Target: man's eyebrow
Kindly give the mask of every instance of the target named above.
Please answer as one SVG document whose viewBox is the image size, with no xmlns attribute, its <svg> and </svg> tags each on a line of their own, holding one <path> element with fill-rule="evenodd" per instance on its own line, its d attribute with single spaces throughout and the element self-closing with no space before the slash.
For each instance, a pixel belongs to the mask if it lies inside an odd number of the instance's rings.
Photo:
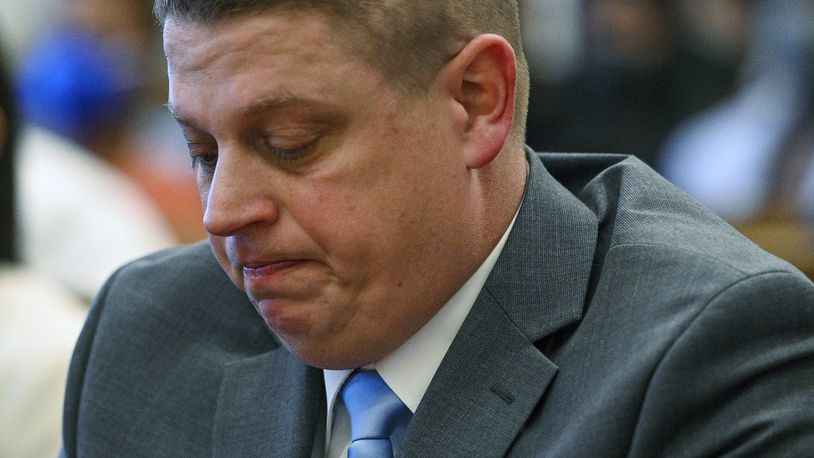
<svg viewBox="0 0 814 458">
<path fill-rule="evenodd" d="M 250 103 L 247 107 L 238 110 L 242 117 L 253 117 L 271 111 L 289 106 L 297 106 L 316 111 L 326 111 L 330 109 L 332 105 L 315 99 L 287 94 L 259 99 Z M 184 116 L 177 112 L 171 104 L 165 103 L 163 105 L 174 119 L 183 127 L 196 128 L 195 124 L 184 118 Z"/>
<path fill-rule="evenodd" d="M 175 110 L 171 104 L 165 102 L 164 106 L 179 125 L 179 126 L 186 136 L 186 132 L 190 130 L 195 131 L 205 131 L 205 129 L 202 129 L 192 121 L 188 120 L 182 115 Z"/>
<path fill-rule="evenodd" d="M 251 103 L 244 109 L 240 110 L 241 114 L 248 116 L 256 115 L 268 111 L 282 107 L 302 100 L 300 98 L 287 94 L 285 95 L 275 96 L 257 100 Z"/>
<path fill-rule="evenodd" d="M 248 117 L 255 116 L 266 112 L 291 106 L 295 106 L 313 109 L 327 109 L 330 105 L 314 99 L 291 94 L 283 94 L 257 100 L 251 103 L 245 108 L 240 110 L 241 115 Z"/>
</svg>

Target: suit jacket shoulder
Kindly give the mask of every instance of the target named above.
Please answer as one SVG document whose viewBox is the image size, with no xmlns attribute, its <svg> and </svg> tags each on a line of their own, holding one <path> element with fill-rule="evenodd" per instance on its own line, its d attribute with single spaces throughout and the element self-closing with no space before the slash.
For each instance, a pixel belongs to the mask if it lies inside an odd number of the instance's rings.
<svg viewBox="0 0 814 458">
<path fill-rule="evenodd" d="M 549 444 L 544 455 L 715 456 L 728 453 L 795 455 L 814 448 L 814 415 L 810 411 L 814 388 L 799 381 L 814 378 L 814 288 L 809 280 L 789 264 L 761 250 L 724 222 L 634 158 L 608 155 L 554 155 L 540 157 L 551 174 L 597 217 L 597 239 L 581 317 L 574 324 L 536 344 L 560 370 L 540 410 L 539 425 L 546 430 L 536 437 L 529 427 L 515 445 L 517 451 L 542 443 Z"/>
<path fill-rule="evenodd" d="M 597 217 L 599 224 L 598 254 L 602 255 L 613 249 L 639 245 L 649 247 L 654 250 L 683 251 L 690 257 L 699 255 L 724 269 L 730 268 L 745 274 L 752 274 L 767 270 L 780 270 L 796 272 L 795 268 L 783 261 L 764 252 L 709 210 L 698 203 L 634 157 L 617 155 L 583 154 L 545 154 L 540 157 L 554 178 L 576 195 Z"/>
<path fill-rule="evenodd" d="M 129 264 L 113 275 L 95 300 L 73 357 L 67 388 L 64 427 L 64 446 L 68 455 L 113 456 L 121 454 L 151 456 L 204 456 L 210 454 L 214 415 L 225 366 L 231 362 L 265 352 L 278 346 L 244 294 L 232 285 L 216 262 L 207 244 L 168 250 Z"/>
<path fill-rule="evenodd" d="M 811 413 L 812 388 L 806 380 L 814 379 L 814 286 L 790 265 L 764 252 L 636 159 L 617 155 L 545 154 L 529 157 L 531 166 L 525 197 L 516 222 L 499 259 L 418 408 L 400 450 L 402 456 L 642 456 L 799 455 L 814 448 L 814 417 Z"/>
</svg>

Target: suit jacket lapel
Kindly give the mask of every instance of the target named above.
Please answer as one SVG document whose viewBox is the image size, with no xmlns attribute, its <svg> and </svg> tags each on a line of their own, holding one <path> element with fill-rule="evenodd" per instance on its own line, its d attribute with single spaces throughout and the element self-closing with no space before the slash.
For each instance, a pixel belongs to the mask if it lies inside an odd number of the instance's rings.
<svg viewBox="0 0 814 458">
<path fill-rule="evenodd" d="M 537 341 L 579 320 L 585 303 L 597 240 L 598 226 L 597 216 L 576 197 L 562 186 L 545 168 L 537 155 L 532 155 L 530 159 L 530 173 L 523 205 L 514 228 L 500 257 L 485 286 L 511 319 L 530 340 Z"/>
<path fill-rule="evenodd" d="M 534 348 L 533 344 L 518 331 L 489 294 L 481 294 L 430 385 L 410 424 L 398 454 L 401 457 L 447 456 L 502 456 L 508 448 L 556 373 L 556 367 Z"/>
<path fill-rule="evenodd" d="M 417 409 L 399 450 L 400 456 L 504 456 L 554 378 L 557 368 L 534 344 L 540 340 L 576 322 L 581 318 L 587 293 L 597 233 L 597 218 L 576 198 L 552 178 L 536 156 L 530 156 L 530 173 L 523 204 L 512 232 L 497 263 Z"/>
<path fill-rule="evenodd" d="M 301 363 L 282 347 L 265 354 L 235 362 L 226 367 L 215 417 L 213 455 L 217 457 L 310 457 L 318 426 L 325 415 L 325 398 L 322 372 Z"/>
</svg>

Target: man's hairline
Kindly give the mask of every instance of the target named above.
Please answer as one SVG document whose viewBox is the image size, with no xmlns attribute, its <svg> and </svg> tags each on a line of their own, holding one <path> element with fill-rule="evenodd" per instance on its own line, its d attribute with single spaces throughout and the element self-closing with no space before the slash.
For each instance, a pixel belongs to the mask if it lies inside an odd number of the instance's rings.
<svg viewBox="0 0 814 458">
<path fill-rule="evenodd" d="M 359 60 L 366 63 L 372 69 L 380 73 L 391 88 L 403 94 L 416 96 L 426 94 L 433 79 L 443 67 L 443 64 L 431 74 L 427 81 L 419 81 L 412 79 L 398 79 L 383 65 L 377 63 L 375 58 L 380 52 L 375 46 L 365 43 L 369 40 L 352 38 L 351 31 L 356 24 L 335 14 L 330 14 L 326 7 L 321 7 L 317 5 L 296 6 L 284 5 L 272 5 L 224 15 L 210 19 L 190 17 L 168 13 L 163 18 L 157 17 L 162 33 L 165 31 L 167 22 L 172 21 L 179 25 L 185 24 L 206 27 L 214 27 L 232 20 L 238 20 L 265 14 L 274 14 L 278 12 L 285 14 L 318 14 L 336 28 L 336 32 L 344 35 L 347 39 L 337 45 L 344 49 L 349 55 L 353 55 L 360 50 L 353 45 L 359 43 L 361 48 L 366 48 Z M 413 82 L 405 85 L 405 81 Z"/>
<path fill-rule="evenodd" d="M 329 12 L 327 8 L 316 5 L 294 6 L 284 4 L 282 5 L 268 5 L 261 8 L 255 8 L 230 14 L 226 14 L 209 20 L 202 18 L 183 17 L 183 15 L 166 14 L 163 18 L 157 17 L 163 32 L 167 21 L 171 20 L 179 24 L 185 23 L 207 27 L 214 27 L 227 21 L 278 12 L 282 12 L 286 14 L 318 14 L 334 25 L 346 26 L 338 30 L 338 34 L 349 34 L 349 27 L 354 25 L 343 18 Z M 389 87 L 405 96 L 419 96 L 428 94 L 432 82 L 438 74 L 449 61 L 448 59 L 430 75 L 428 79 L 420 84 L 413 79 L 414 84 L 403 84 L 405 80 L 397 80 L 381 65 L 377 65 L 369 55 L 359 60 L 367 63 L 372 69 L 380 73 Z M 513 127 L 506 141 L 511 142 L 519 141 L 520 145 L 525 144 L 525 127 Z M 463 42 L 468 43 L 480 34 L 474 36 L 467 39 L 461 38 Z M 377 51 L 367 44 L 369 50 L 375 55 Z M 352 55 L 351 46 L 346 46 L 346 51 Z M 518 103 L 516 93 L 514 103 Z M 460 52 L 460 48 L 453 56 Z M 169 108 L 169 103 L 165 105 Z M 516 130 L 519 135 L 515 135 Z"/>
</svg>

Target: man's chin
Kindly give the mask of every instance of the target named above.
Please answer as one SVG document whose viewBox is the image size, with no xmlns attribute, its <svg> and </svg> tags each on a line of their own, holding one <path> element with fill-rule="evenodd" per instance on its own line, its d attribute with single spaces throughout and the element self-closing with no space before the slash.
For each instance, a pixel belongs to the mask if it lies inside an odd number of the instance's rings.
<svg viewBox="0 0 814 458">
<path fill-rule="evenodd" d="M 281 336 L 273 330 L 287 351 L 300 361 L 306 365 L 320 369 L 336 370 L 353 369 L 363 367 L 376 361 L 376 359 L 367 357 L 359 352 L 338 350 L 335 346 L 309 342 L 303 342 L 296 339 L 287 339 Z"/>
<path fill-rule="evenodd" d="M 286 349 L 296 358 L 307 365 L 322 369 L 338 370 L 360 368 L 381 360 L 394 350 L 386 344 L 377 343 L 368 338 L 361 337 L 359 332 L 324 334 L 287 334 L 271 327 L 272 331 L 278 338 Z"/>
<path fill-rule="evenodd" d="M 307 303 L 282 299 L 262 299 L 252 301 L 260 315 L 271 329 L 277 334 L 281 336 L 307 336 L 311 334 L 316 326 L 314 312 Z"/>
</svg>

